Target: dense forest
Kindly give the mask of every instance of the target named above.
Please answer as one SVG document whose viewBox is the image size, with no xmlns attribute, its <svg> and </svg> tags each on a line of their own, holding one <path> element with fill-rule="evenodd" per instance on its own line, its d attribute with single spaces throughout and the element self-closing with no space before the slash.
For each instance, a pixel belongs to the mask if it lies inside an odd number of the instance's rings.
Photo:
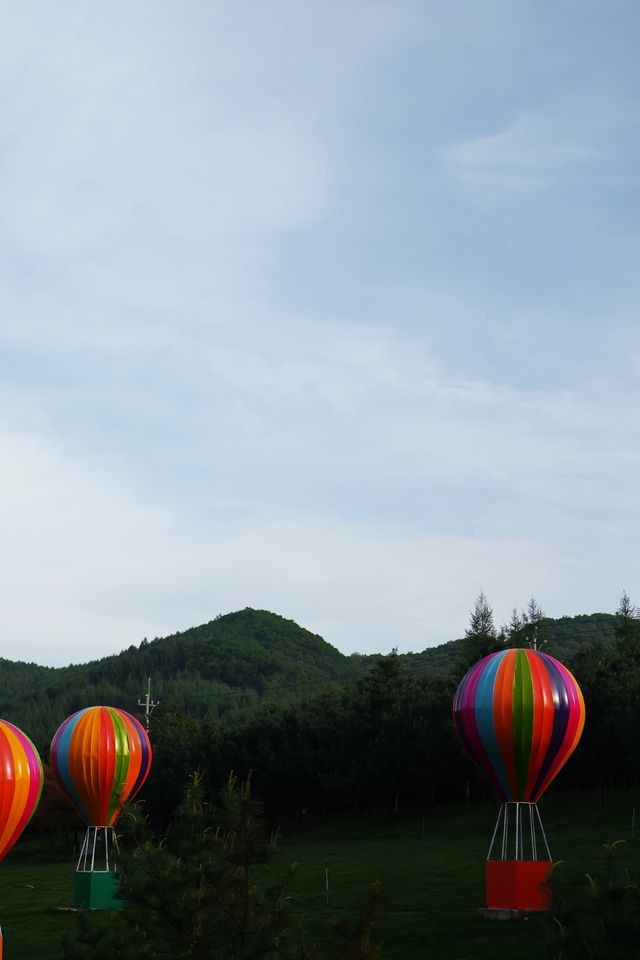
<svg viewBox="0 0 640 960">
<path fill-rule="evenodd" d="M 58 669 L 0 659 L 0 713 L 26 729 L 39 748 L 45 748 L 62 719 L 87 704 L 106 703 L 137 713 L 139 700 L 147 688 L 147 678 L 152 678 L 154 699 L 172 703 L 189 716 L 200 718 L 228 713 L 246 713 L 267 702 L 290 702 L 313 690 L 345 682 L 362 672 L 362 664 L 345 656 L 321 638 L 290 621 L 269 612 L 247 609 L 170 636 L 149 641 L 96 661 Z"/>
<path fill-rule="evenodd" d="M 464 638 L 417 654 L 346 657 L 321 638 L 272 613 L 247 609 L 170 637 L 157 639 L 95 662 L 58 669 L 2 661 L 2 715 L 26 729 L 47 759 L 50 739 L 59 722 L 79 707 L 103 701 L 135 712 L 149 675 L 162 705 L 152 714 L 150 733 L 154 749 L 153 773 L 143 791 L 147 810 L 157 824 L 165 822 L 181 799 L 187 777 L 199 768 L 206 790 L 216 793 L 232 771 L 242 778 L 252 776 L 253 788 L 271 818 L 380 807 L 397 810 L 486 796 L 488 789 L 457 743 L 451 725 L 451 702 L 456 685 L 468 667 L 486 653 L 507 646 L 541 645 L 571 668 L 581 684 L 587 705 L 587 722 L 582 745 L 557 782 L 557 789 L 637 785 L 640 771 L 640 619 L 626 594 L 617 613 L 549 619 L 535 602 L 498 629 L 488 602 L 482 594 L 477 600 Z M 35 822 L 51 819 L 46 800 Z"/>
<path fill-rule="evenodd" d="M 0 658 L 0 714 L 27 730 L 39 749 L 45 749 L 59 723 L 72 712 L 92 703 L 107 703 L 135 712 L 151 677 L 154 698 L 189 717 L 201 719 L 235 715 L 237 719 L 265 709 L 287 707 L 365 677 L 372 667 L 386 658 L 380 654 L 346 656 L 317 635 L 276 614 L 247 608 L 170 636 L 142 642 L 117 654 L 87 663 L 60 668 L 47 667 Z M 543 616 L 536 620 L 541 638 L 550 652 L 569 662 L 582 650 L 600 642 L 605 650 L 611 649 L 615 634 L 616 616 L 600 613 L 554 620 Z M 465 637 L 421 652 L 397 655 L 400 668 L 411 677 L 449 678 L 458 668 Z M 522 629 L 529 640 L 524 621 L 516 630 L 513 623 L 496 632 L 504 641 Z"/>
</svg>

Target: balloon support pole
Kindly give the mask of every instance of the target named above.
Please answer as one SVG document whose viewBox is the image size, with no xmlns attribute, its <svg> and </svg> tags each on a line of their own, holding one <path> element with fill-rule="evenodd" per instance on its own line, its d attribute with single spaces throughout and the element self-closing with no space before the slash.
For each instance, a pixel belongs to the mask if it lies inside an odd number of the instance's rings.
<svg viewBox="0 0 640 960">
<path fill-rule="evenodd" d="M 75 906 L 79 909 L 116 909 L 122 905 L 118 897 L 118 879 L 116 871 L 116 859 L 118 852 L 117 837 L 112 827 L 102 826 L 89 826 L 86 831 L 77 865 L 75 879 Z"/>
<path fill-rule="evenodd" d="M 535 803 L 512 802 L 501 805 L 486 861 L 486 908 L 481 911 L 486 916 L 517 916 L 524 912 L 547 910 L 551 904 L 551 893 L 549 882 L 552 866 L 551 856 L 540 814 Z"/>
</svg>

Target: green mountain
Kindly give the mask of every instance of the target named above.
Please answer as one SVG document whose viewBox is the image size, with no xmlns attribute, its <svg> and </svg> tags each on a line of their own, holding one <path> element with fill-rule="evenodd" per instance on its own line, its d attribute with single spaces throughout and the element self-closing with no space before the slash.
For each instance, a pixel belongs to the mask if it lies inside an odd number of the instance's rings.
<svg viewBox="0 0 640 960">
<path fill-rule="evenodd" d="M 84 664 L 55 668 L 0 659 L 0 715 L 24 728 L 39 748 L 46 748 L 55 729 L 69 713 L 88 705 L 105 702 L 138 713 L 138 701 L 146 691 L 147 677 L 152 677 L 153 697 L 165 704 L 172 702 L 185 713 L 198 718 L 232 713 L 245 714 L 268 702 L 282 706 L 361 677 L 381 656 L 346 656 L 317 635 L 274 613 L 247 608 L 170 636 L 143 642 L 118 654 Z M 578 650 L 597 641 L 612 643 L 615 617 L 607 613 L 542 620 L 539 631 L 548 651 L 569 663 Z M 450 674 L 455 668 L 462 640 L 455 640 L 419 653 L 399 655 L 399 660 L 415 677 L 429 673 Z"/>
<path fill-rule="evenodd" d="M 589 615 L 565 616 L 555 619 L 546 617 L 541 620 L 538 629 L 538 640 L 541 649 L 569 665 L 578 652 L 586 646 L 602 643 L 605 649 L 611 649 L 615 639 L 616 616 L 608 613 L 594 613 Z M 415 676 L 428 671 L 445 673 L 455 669 L 463 639 L 457 639 L 435 647 L 426 648 L 423 652 L 401 655 L 401 659 Z M 525 645 L 528 639 L 527 628 L 523 628 L 521 637 L 513 645 Z"/>
<path fill-rule="evenodd" d="M 138 701 L 146 690 L 148 677 L 152 678 L 154 700 L 172 701 L 185 712 L 197 717 L 235 711 L 245 712 L 267 698 L 283 703 L 356 676 L 358 665 L 318 636 L 271 612 L 247 609 L 216 618 L 205 624 L 153 641 L 143 640 L 139 647 L 132 646 L 118 654 L 84 664 L 53 668 L 0 659 L 0 715 L 24 728 L 40 748 L 48 744 L 59 723 L 72 712 L 90 704 L 106 703 L 138 713 Z"/>
</svg>

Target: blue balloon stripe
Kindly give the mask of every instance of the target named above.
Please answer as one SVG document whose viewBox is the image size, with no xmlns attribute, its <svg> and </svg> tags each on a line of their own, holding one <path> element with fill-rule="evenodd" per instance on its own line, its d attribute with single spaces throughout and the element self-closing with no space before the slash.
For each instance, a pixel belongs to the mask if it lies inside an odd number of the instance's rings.
<svg viewBox="0 0 640 960">
<path fill-rule="evenodd" d="M 512 800 L 512 791 L 495 732 L 493 703 L 495 681 L 498 669 L 504 656 L 509 651 L 499 651 L 487 664 L 479 680 L 476 695 L 475 715 L 478 731 L 484 747 L 490 759 L 495 774 L 500 782 L 506 799 Z"/>
<path fill-rule="evenodd" d="M 563 665 L 547 654 L 505 648 L 479 661 L 466 674 L 458 686 L 454 699 L 454 726 L 464 747 L 483 772 L 503 801 L 536 802 L 576 746 L 584 724 L 584 704 L 576 681 Z M 510 659 L 506 662 L 509 668 L 503 677 L 503 658 L 516 655 L 516 671 L 512 674 Z M 517 666 L 525 655 L 530 668 L 529 675 Z M 529 691 L 527 675 L 533 684 Z M 530 731 L 526 723 L 534 723 Z M 535 662 L 535 683 L 533 674 L 534 658 Z M 499 673 L 501 678 L 499 688 L 497 682 Z M 529 713 L 533 704 L 533 718 Z"/>
<path fill-rule="evenodd" d="M 59 776 L 65 790 L 87 824 L 91 824 L 91 819 L 74 786 L 69 766 L 69 751 L 71 739 L 76 726 L 81 716 L 86 713 L 89 708 L 85 708 L 70 717 L 62 729 L 55 749 Z"/>
<path fill-rule="evenodd" d="M 494 772 L 491 762 L 483 745 L 478 729 L 475 712 L 473 705 L 484 660 L 472 668 L 461 683 L 457 700 L 457 708 L 454 707 L 453 722 L 463 746 L 473 761 L 491 784 L 498 795 L 502 792 L 502 787 Z"/>
</svg>

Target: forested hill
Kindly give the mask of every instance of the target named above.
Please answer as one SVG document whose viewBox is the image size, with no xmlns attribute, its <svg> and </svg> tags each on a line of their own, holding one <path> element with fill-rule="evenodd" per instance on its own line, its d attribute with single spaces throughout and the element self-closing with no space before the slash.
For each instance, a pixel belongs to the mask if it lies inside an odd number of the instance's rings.
<svg viewBox="0 0 640 960">
<path fill-rule="evenodd" d="M 363 675 L 381 655 L 347 657 L 320 637 L 276 614 L 247 608 L 173 635 L 141 643 L 118 654 L 84 664 L 60 668 L 52 668 L 0 659 L 0 716 L 22 726 L 39 747 L 45 748 L 59 723 L 72 712 L 90 704 L 109 703 L 136 712 L 138 701 L 144 694 L 148 676 L 153 680 L 153 696 L 165 705 L 172 701 L 184 713 L 197 717 L 250 711 L 265 700 L 282 706 L 309 697 Z M 549 652 L 570 661 L 578 650 L 599 640 L 608 645 L 613 639 L 615 617 L 607 613 L 545 620 L 539 623 L 539 639 L 547 642 Z M 432 672 L 451 675 L 459 661 L 461 639 L 419 653 L 400 655 L 399 660 L 416 676 Z"/>
<path fill-rule="evenodd" d="M 164 703 L 171 701 L 184 712 L 197 717 L 237 710 L 243 712 L 268 697 L 285 703 L 354 677 L 359 665 L 318 636 L 276 614 L 247 608 L 164 638 L 142 641 L 139 647 L 132 646 L 120 653 L 81 665 L 52 668 L 0 659 L 0 716 L 23 726 L 38 746 L 46 745 L 62 719 L 87 704 L 106 703 L 135 712 L 151 676 L 153 698 Z"/>
<path fill-rule="evenodd" d="M 597 643 L 602 643 L 605 649 L 609 649 L 613 646 L 615 639 L 616 616 L 608 613 L 594 613 L 589 615 L 565 616 L 556 619 L 544 617 L 539 621 L 537 639 L 542 648 L 552 655 L 570 663 L 580 650 Z M 418 674 L 426 670 L 433 670 L 443 673 L 453 669 L 458 661 L 463 640 L 457 639 L 435 647 L 427 648 L 424 652 L 401 655 L 401 659 L 412 673 Z M 522 631 L 523 635 L 515 645 L 522 645 L 528 638 L 526 625 Z"/>
</svg>

